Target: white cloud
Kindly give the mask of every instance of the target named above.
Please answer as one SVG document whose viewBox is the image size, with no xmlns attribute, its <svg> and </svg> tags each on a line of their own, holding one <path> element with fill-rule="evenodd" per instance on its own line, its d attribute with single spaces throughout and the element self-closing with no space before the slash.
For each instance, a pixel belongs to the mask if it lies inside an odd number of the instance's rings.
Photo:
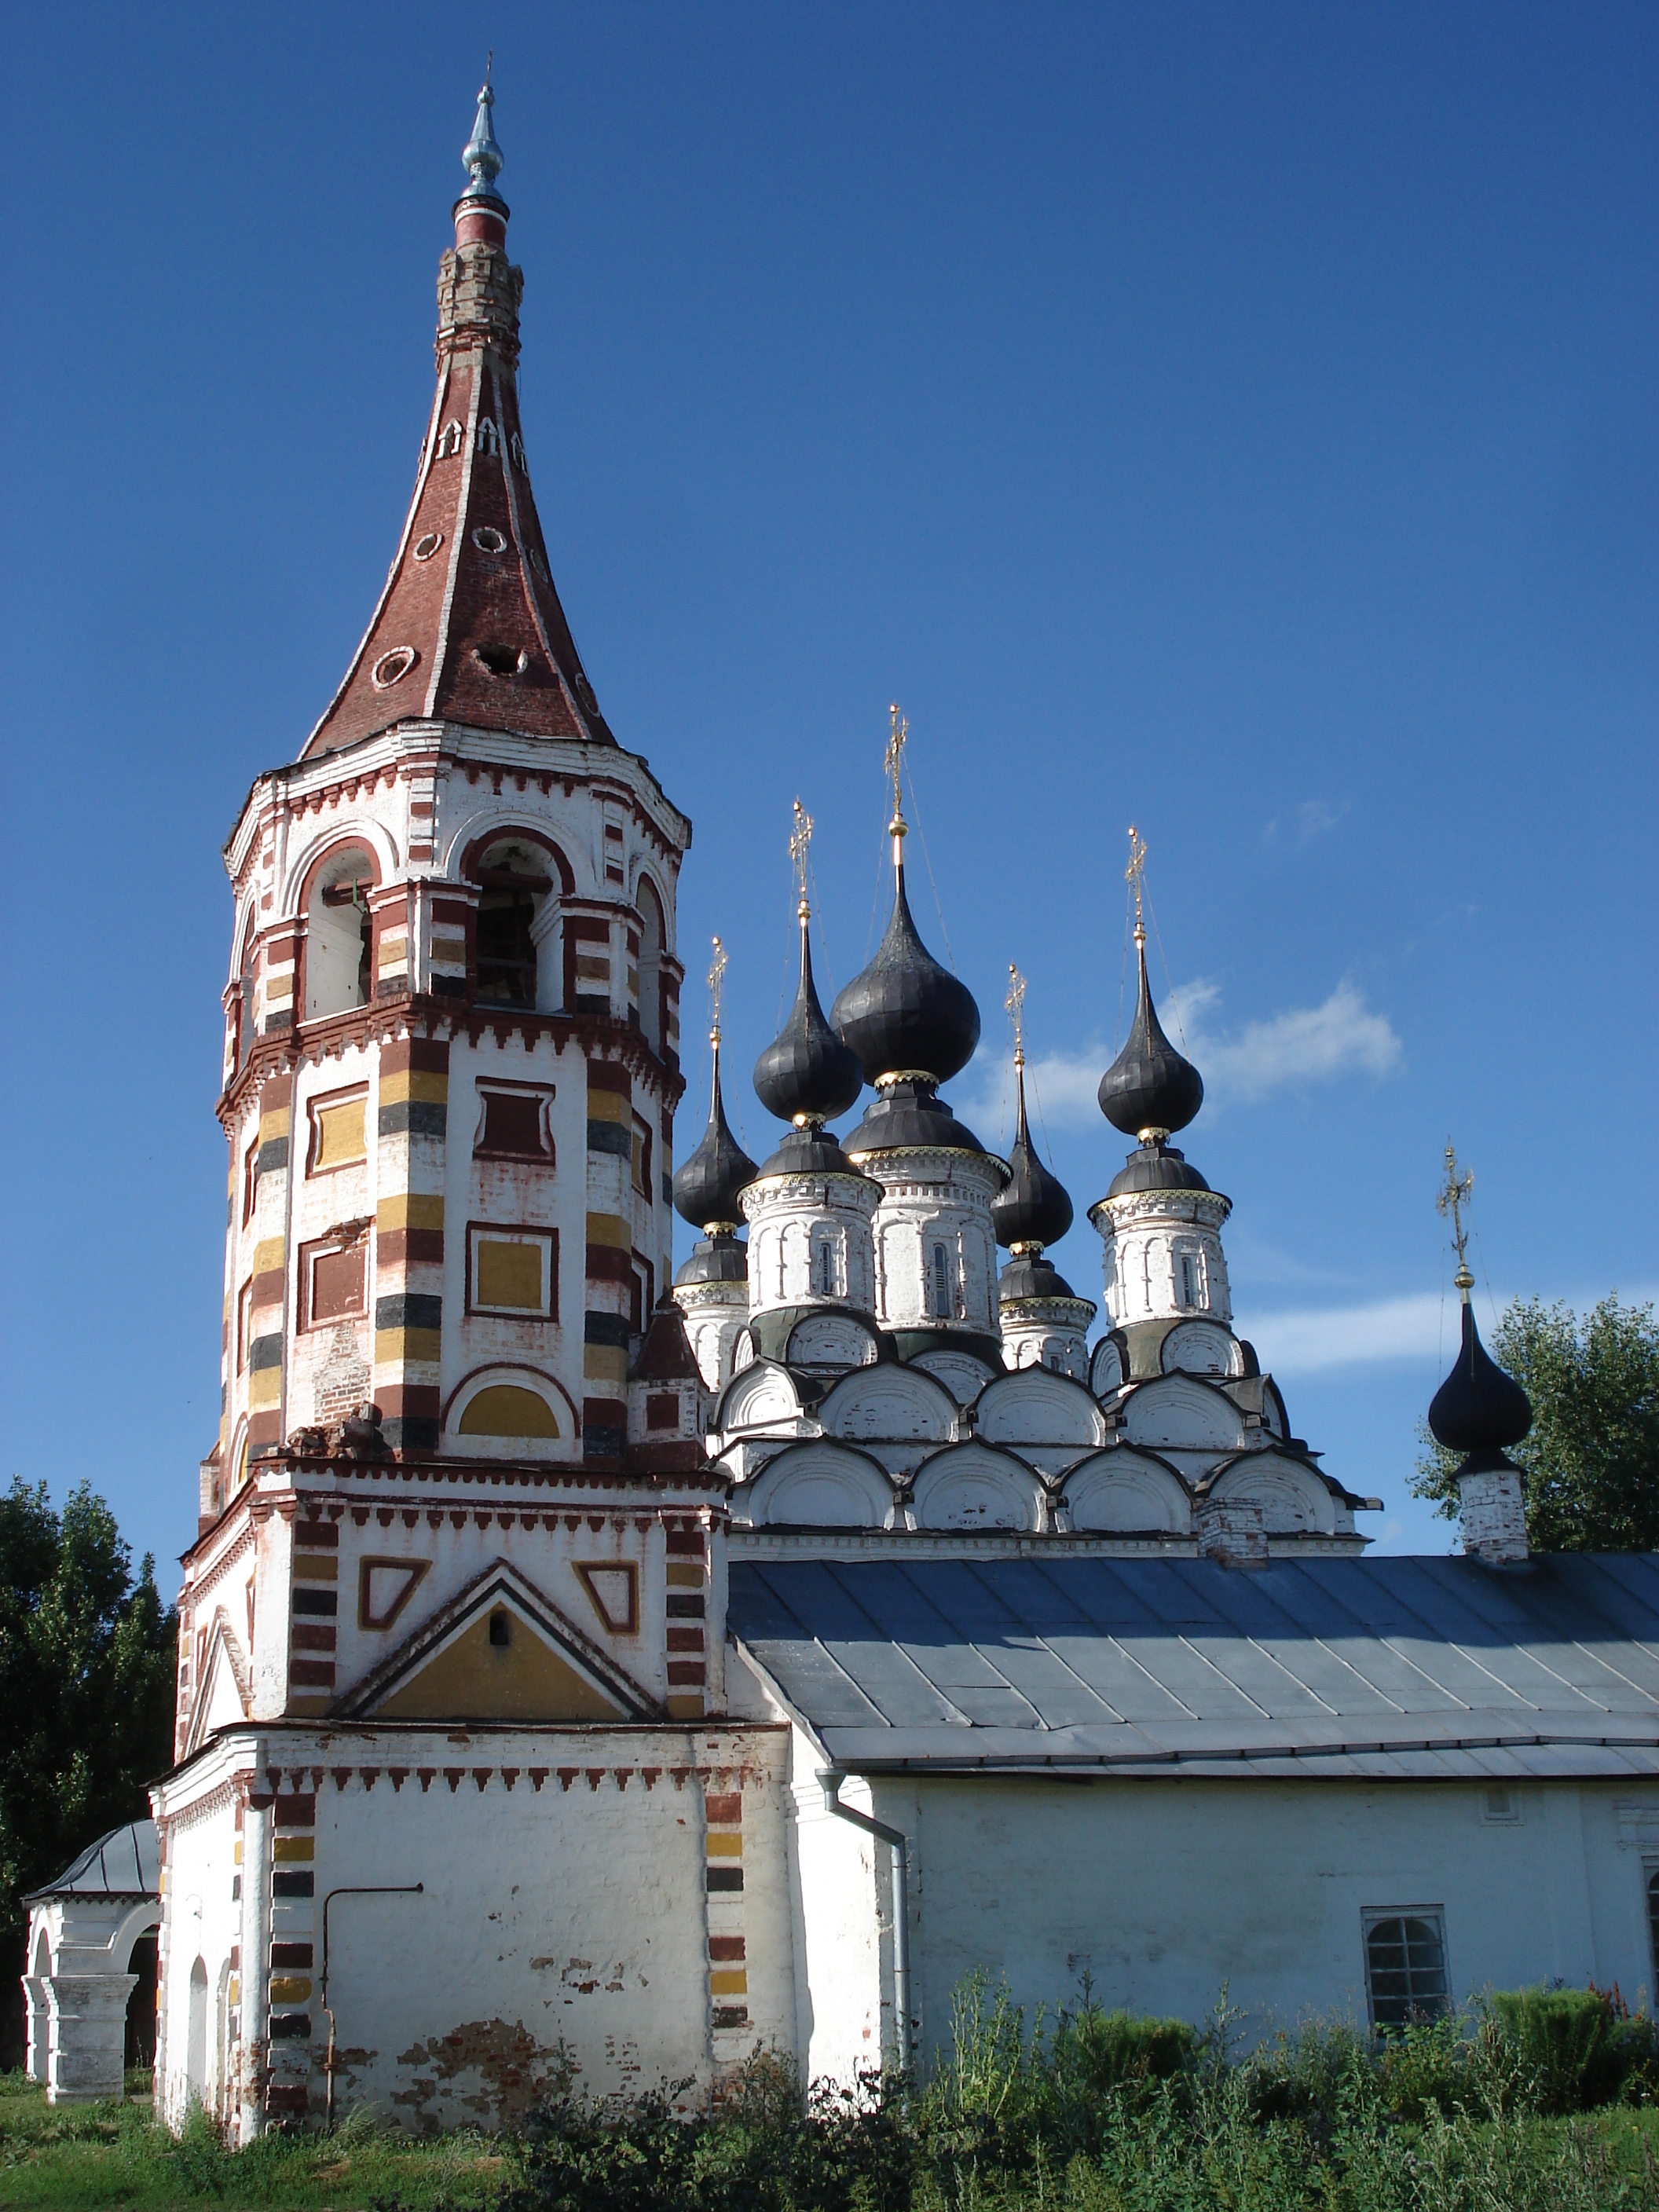
<svg viewBox="0 0 1659 2212">
<path fill-rule="evenodd" d="M 1176 994 L 1189 1049 L 1213 1094 L 1257 1099 L 1273 1091 L 1302 1083 L 1328 1080 L 1354 1069 L 1379 1077 L 1390 1073 L 1401 1055 L 1401 1042 L 1386 1017 L 1370 1008 L 1353 983 L 1344 980 L 1316 1006 L 1288 1010 L 1268 1019 L 1249 1022 L 1236 1036 L 1213 1035 L 1204 1025 L 1204 1015 L 1219 1000 L 1218 988 L 1201 979 Z"/>
<path fill-rule="evenodd" d="M 1351 802 L 1346 799 L 1338 801 L 1316 797 L 1297 804 L 1292 817 L 1292 832 L 1297 846 L 1304 847 L 1337 825 L 1349 813 Z M 1271 844 L 1278 842 L 1281 825 L 1277 816 L 1263 824 L 1263 841 Z"/>
<path fill-rule="evenodd" d="M 1176 988 L 1166 1002 L 1164 1018 L 1201 1070 L 1211 1101 L 1232 1097 L 1252 1101 L 1294 1085 L 1329 1080 L 1354 1070 L 1379 1077 L 1390 1072 L 1401 1058 L 1401 1042 L 1386 1017 L 1370 1009 L 1353 983 L 1344 981 L 1320 1005 L 1249 1023 L 1233 1036 L 1208 1025 L 1223 994 L 1216 981 L 1200 976 Z M 1079 1052 L 1044 1054 L 1027 1061 L 1027 1094 L 1048 1126 L 1094 1129 L 1098 1122 L 1097 1088 L 1114 1051 L 1098 1038 Z M 982 1046 L 969 1072 L 961 1109 L 966 1121 L 994 1128 L 1012 1113 L 1012 1091 L 1003 1064 Z"/>
<path fill-rule="evenodd" d="M 1340 1367 L 1408 1360 L 1431 1363 L 1453 1343 L 1457 1323 L 1455 1302 L 1426 1291 L 1343 1308 L 1323 1306 L 1235 1316 L 1235 1326 L 1255 1345 L 1263 1364 L 1278 1376 L 1287 1376 Z"/>
<path fill-rule="evenodd" d="M 1302 802 L 1297 807 L 1296 815 L 1298 842 L 1305 844 L 1336 826 L 1349 811 L 1349 801 L 1334 801 L 1316 798 Z"/>
</svg>

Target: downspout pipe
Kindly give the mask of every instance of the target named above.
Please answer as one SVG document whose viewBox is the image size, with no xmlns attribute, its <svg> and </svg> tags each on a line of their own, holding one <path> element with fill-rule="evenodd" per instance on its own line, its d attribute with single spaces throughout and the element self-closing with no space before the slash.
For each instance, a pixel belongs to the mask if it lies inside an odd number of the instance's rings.
<svg viewBox="0 0 1659 2212">
<path fill-rule="evenodd" d="M 909 1999 L 908 1842 L 903 1832 L 841 1802 L 838 1792 L 847 1778 L 844 1770 L 827 1769 L 817 1772 L 827 1812 L 890 1846 L 893 1894 L 893 1978 L 898 2062 L 902 2071 L 908 2074 L 913 2059 Z"/>
</svg>

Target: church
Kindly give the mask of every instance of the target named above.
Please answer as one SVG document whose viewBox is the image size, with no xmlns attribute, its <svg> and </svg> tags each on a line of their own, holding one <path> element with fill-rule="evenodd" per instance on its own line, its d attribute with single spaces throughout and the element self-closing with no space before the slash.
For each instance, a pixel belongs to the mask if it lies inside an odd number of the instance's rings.
<svg viewBox="0 0 1659 2212">
<path fill-rule="evenodd" d="M 174 1767 L 153 1787 L 154 1829 L 92 1855 L 33 1904 L 30 2066 L 61 2095 L 90 2094 L 108 2074 L 136 1933 L 160 1923 L 155 2098 L 170 2124 L 203 2102 L 241 2140 L 369 2108 L 412 2130 L 512 2124 L 568 2066 L 593 2095 L 679 2082 L 700 2100 L 759 2045 L 792 2053 L 806 2077 L 927 2062 L 949 2035 L 951 1990 L 981 1966 L 1027 2005 L 1066 2000 L 1085 1973 L 1106 2004 L 1201 2018 L 1225 1985 L 1256 2028 L 1321 2008 L 1383 2025 L 1550 1975 L 1650 1990 L 1659 1896 L 1659 1572 L 1649 1559 L 1529 1558 L 1513 1448 L 1530 1413 L 1480 1344 L 1465 1287 L 1462 1347 L 1431 1418 L 1463 1465 L 1461 1556 L 1369 1559 L 1358 1497 L 1301 1437 L 1258 1348 L 1235 1330 L 1223 1237 L 1231 1206 L 1189 1158 L 1204 1084 L 1159 1024 L 1139 927 L 1136 1007 L 1126 1045 L 1101 1079 L 1100 1296 L 1074 1289 L 1047 1257 L 1073 1209 L 1029 1134 L 1020 1054 L 1012 1152 L 990 1153 L 942 1095 L 978 1042 L 974 997 L 924 946 L 906 891 L 902 718 L 892 715 L 890 919 L 874 957 L 825 1010 L 814 980 L 805 817 L 797 817 L 799 989 L 752 1076 L 776 1149 L 746 1158 L 723 1103 L 718 951 L 708 1122 L 677 1167 L 684 966 L 675 911 L 692 821 L 609 725 L 563 614 L 538 516 L 517 382 L 520 291 L 486 84 L 439 274 L 435 386 L 412 498 L 380 596 L 340 688 L 292 762 L 257 778 L 222 852 L 234 899 L 219 1112 L 227 1145 L 222 1416 L 184 1565 Z M 674 1273 L 673 1210 L 698 1237 Z"/>
</svg>

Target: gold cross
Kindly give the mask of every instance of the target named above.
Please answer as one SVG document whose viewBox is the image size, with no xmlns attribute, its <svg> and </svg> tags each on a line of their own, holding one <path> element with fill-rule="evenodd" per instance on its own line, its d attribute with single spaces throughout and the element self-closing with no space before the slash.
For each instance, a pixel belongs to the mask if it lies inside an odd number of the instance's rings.
<svg viewBox="0 0 1659 2212">
<path fill-rule="evenodd" d="M 1026 979 L 1020 975 L 1015 964 L 1012 961 L 1009 964 L 1010 986 L 1005 1002 L 1005 1008 L 1012 1018 L 1014 1034 L 1014 1054 L 1017 1066 L 1024 1064 L 1023 1039 L 1023 1003 L 1027 988 Z"/>
<path fill-rule="evenodd" d="M 794 826 L 789 842 L 789 848 L 795 872 L 798 894 L 798 911 L 804 916 L 808 910 L 807 885 L 810 849 L 814 827 L 812 818 L 805 810 L 798 796 L 793 802 Z"/>
<path fill-rule="evenodd" d="M 713 938 L 714 957 L 708 972 L 707 980 L 711 996 L 711 1019 L 710 1039 L 712 1043 L 718 1044 L 720 1041 L 723 977 L 727 963 L 727 957 L 719 936 Z"/>
<path fill-rule="evenodd" d="M 1129 825 L 1130 857 L 1125 875 L 1133 890 L 1135 908 L 1135 933 L 1138 942 L 1144 939 L 1143 899 L 1143 878 L 1147 850 L 1134 825 Z"/>
<path fill-rule="evenodd" d="M 908 723 L 901 714 L 898 706 L 895 703 L 890 707 L 891 730 L 884 757 L 884 766 L 892 781 L 894 797 L 894 817 L 896 821 L 902 817 L 901 776 L 903 754 L 908 738 Z"/>
<path fill-rule="evenodd" d="M 1452 1233 L 1460 1263 L 1455 1280 L 1462 1291 L 1473 1285 L 1474 1279 L 1468 1267 L 1466 1252 L 1468 1232 L 1462 1219 L 1462 1208 L 1470 1204 L 1474 1181 L 1472 1171 L 1464 1173 L 1460 1181 L 1455 1149 L 1449 1142 L 1444 1156 L 1447 1182 L 1437 1197 L 1437 1209 L 1443 1217 L 1449 1217 L 1453 1224 Z"/>
</svg>

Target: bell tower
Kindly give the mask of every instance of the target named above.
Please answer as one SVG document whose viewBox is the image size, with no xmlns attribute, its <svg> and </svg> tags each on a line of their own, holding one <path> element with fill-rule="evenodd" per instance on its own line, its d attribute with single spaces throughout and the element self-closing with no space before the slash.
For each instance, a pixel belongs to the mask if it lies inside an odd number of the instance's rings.
<svg viewBox="0 0 1659 2212">
<path fill-rule="evenodd" d="M 516 391 L 522 272 L 509 261 L 491 88 L 484 86 L 439 280 L 435 389 L 413 495 L 384 590 L 343 682 L 293 765 L 258 777 L 224 852 L 237 902 L 221 1113 L 230 1146 L 222 1431 L 200 1500 L 204 1525 L 229 1504 L 261 1456 L 297 1443 L 404 1460 L 520 1453 L 590 1466 L 619 1465 L 625 1448 L 628 1361 L 669 1278 L 672 1112 L 680 1092 L 674 890 L 691 830 L 641 759 L 616 744 L 576 649 L 551 577 Z"/>
</svg>

